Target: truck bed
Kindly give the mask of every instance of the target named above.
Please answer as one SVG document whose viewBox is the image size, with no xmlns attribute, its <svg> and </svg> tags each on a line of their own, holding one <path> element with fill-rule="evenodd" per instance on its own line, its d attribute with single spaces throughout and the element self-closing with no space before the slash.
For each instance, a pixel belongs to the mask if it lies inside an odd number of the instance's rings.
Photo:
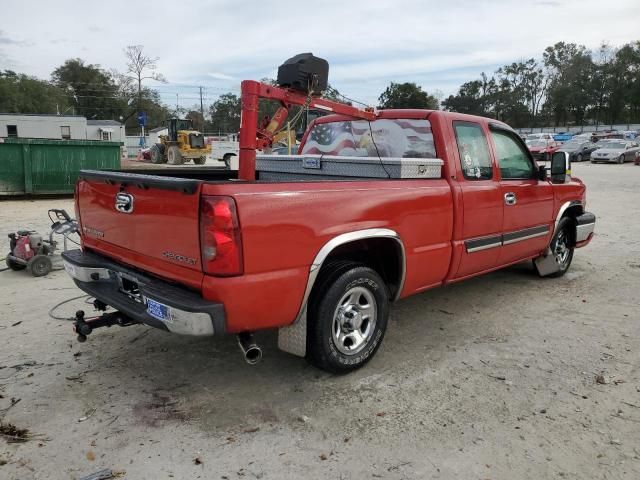
<svg viewBox="0 0 640 480">
<path fill-rule="evenodd" d="M 406 276 L 402 296 L 427 288 L 441 282 L 449 267 L 453 221 L 451 185 L 444 179 L 351 179 L 275 181 L 237 181 L 234 172 L 202 168 L 153 170 L 150 175 L 122 172 L 83 171 L 78 184 L 77 201 L 85 249 L 202 293 L 206 301 L 221 301 L 224 297 L 229 331 L 241 331 L 257 321 L 263 329 L 291 323 L 296 316 L 313 259 L 323 246 L 333 238 L 344 233 L 374 228 L 387 228 L 397 232 L 403 240 L 406 251 Z M 235 277 L 218 277 L 204 274 L 201 263 L 199 218 L 202 198 L 233 198 L 237 210 L 242 238 L 243 274 Z M 129 215 L 113 206 L 120 193 L 133 197 L 134 209 Z M 252 306 L 261 312 L 259 320 L 248 315 L 246 298 L 254 298 L 257 287 L 261 290 L 262 303 Z"/>
</svg>

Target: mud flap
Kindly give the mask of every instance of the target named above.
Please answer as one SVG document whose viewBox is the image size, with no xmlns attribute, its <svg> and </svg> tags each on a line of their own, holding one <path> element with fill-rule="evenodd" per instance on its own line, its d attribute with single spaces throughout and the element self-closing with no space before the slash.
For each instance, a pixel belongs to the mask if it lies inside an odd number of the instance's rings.
<svg viewBox="0 0 640 480">
<path fill-rule="evenodd" d="M 301 357 L 305 357 L 306 353 L 307 325 L 307 311 L 305 306 L 304 310 L 297 321 L 293 324 L 289 326 L 278 329 L 278 348 L 283 351 Z"/>
<path fill-rule="evenodd" d="M 547 248 L 544 254 L 536 258 L 534 262 L 538 271 L 539 275 L 544 277 L 557 272 L 560 270 L 560 267 L 556 260 L 556 258 L 551 252 L 550 248 Z"/>
</svg>

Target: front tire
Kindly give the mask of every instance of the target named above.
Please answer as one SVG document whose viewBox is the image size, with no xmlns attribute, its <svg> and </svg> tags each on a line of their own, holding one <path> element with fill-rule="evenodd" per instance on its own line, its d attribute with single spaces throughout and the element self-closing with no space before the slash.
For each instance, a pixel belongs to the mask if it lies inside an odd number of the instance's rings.
<svg viewBox="0 0 640 480">
<path fill-rule="evenodd" d="M 625 157 L 623 153 L 618 159 L 618 163 L 620 164 L 624 164 L 625 162 Z"/>
<path fill-rule="evenodd" d="M 183 159 L 180 150 L 178 146 L 173 145 L 169 147 L 167 154 L 167 160 L 168 164 L 173 165 L 183 165 Z"/>
<path fill-rule="evenodd" d="M 572 262 L 575 246 L 574 233 L 575 235 L 575 223 L 573 219 L 568 217 L 563 217 L 558 224 L 558 227 L 550 243 L 551 255 L 555 257 L 555 260 L 558 265 L 559 270 L 546 276 L 554 278 L 563 276 L 568 270 Z"/>
<path fill-rule="evenodd" d="M 307 358 L 309 362 L 321 369 L 334 373 L 347 373 L 363 366 L 375 355 L 384 337 L 388 321 L 389 311 L 389 296 L 387 287 L 378 273 L 372 269 L 356 263 L 344 262 L 330 268 L 320 280 L 318 290 L 313 296 L 309 306 L 309 321 L 307 343 Z"/>
<path fill-rule="evenodd" d="M 576 162 L 582 162 L 583 160 L 583 156 L 582 154 L 578 154 L 576 158 Z"/>
<path fill-rule="evenodd" d="M 202 157 L 192 159 L 194 160 L 194 164 L 200 165 L 204 165 L 206 162 L 206 156 L 200 156 Z"/>
<path fill-rule="evenodd" d="M 164 155 L 164 145 L 160 144 L 154 144 L 150 150 L 150 159 L 153 164 L 161 164 L 167 161 Z"/>
</svg>

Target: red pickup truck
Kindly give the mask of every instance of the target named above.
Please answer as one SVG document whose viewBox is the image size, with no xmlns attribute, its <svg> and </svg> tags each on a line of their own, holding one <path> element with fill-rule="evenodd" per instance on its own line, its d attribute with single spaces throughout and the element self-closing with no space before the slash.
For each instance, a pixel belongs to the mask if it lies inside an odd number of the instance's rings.
<svg viewBox="0 0 640 480">
<path fill-rule="evenodd" d="M 76 187 L 76 211 L 82 234 L 82 249 L 64 253 L 65 267 L 79 288 L 94 297 L 99 310 L 111 305 L 116 311 L 91 320 L 78 316 L 75 327 L 83 341 L 95 326 L 141 323 L 175 333 L 191 335 L 237 334 L 248 361 L 255 362 L 262 356 L 251 335 L 262 329 L 279 329 L 279 347 L 331 372 L 346 372 L 364 365 L 376 352 L 384 338 L 391 304 L 405 297 L 531 259 L 541 276 L 562 276 L 569 268 L 576 248 L 586 245 L 594 235 L 595 215 L 586 212 L 585 185 L 565 172 L 564 153 L 554 155 L 551 176 L 536 164 L 522 139 L 508 126 L 495 120 L 441 111 L 415 110 L 387 110 L 371 113 L 371 120 L 339 115 L 322 116 L 309 126 L 296 156 L 257 156 L 254 180 L 237 179 L 237 172 L 197 168 L 154 170 L 152 174 L 104 171 L 83 171 Z"/>
</svg>

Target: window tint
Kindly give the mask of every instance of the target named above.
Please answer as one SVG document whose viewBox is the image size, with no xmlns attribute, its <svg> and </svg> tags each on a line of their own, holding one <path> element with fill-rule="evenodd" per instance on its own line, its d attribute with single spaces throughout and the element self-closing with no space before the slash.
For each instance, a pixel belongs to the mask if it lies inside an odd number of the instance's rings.
<svg viewBox="0 0 640 480">
<path fill-rule="evenodd" d="M 483 180 L 492 179 L 493 175 L 493 169 L 486 138 L 479 124 L 468 122 L 457 121 L 453 123 L 463 174 L 466 179 L 473 180 Z"/>
<path fill-rule="evenodd" d="M 18 135 L 17 126 L 15 125 L 8 125 L 6 126 L 7 130 L 7 136 L 10 137 L 17 137 Z"/>
<path fill-rule="evenodd" d="M 528 179 L 534 177 L 534 166 L 520 144 L 515 141 L 508 133 L 499 131 L 492 131 L 491 133 L 495 146 L 498 163 L 501 173 L 502 179 Z"/>
<path fill-rule="evenodd" d="M 68 140 L 71 139 L 70 126 L 61 126 L 61 138 L 64 139 Z"/>
</svg>

